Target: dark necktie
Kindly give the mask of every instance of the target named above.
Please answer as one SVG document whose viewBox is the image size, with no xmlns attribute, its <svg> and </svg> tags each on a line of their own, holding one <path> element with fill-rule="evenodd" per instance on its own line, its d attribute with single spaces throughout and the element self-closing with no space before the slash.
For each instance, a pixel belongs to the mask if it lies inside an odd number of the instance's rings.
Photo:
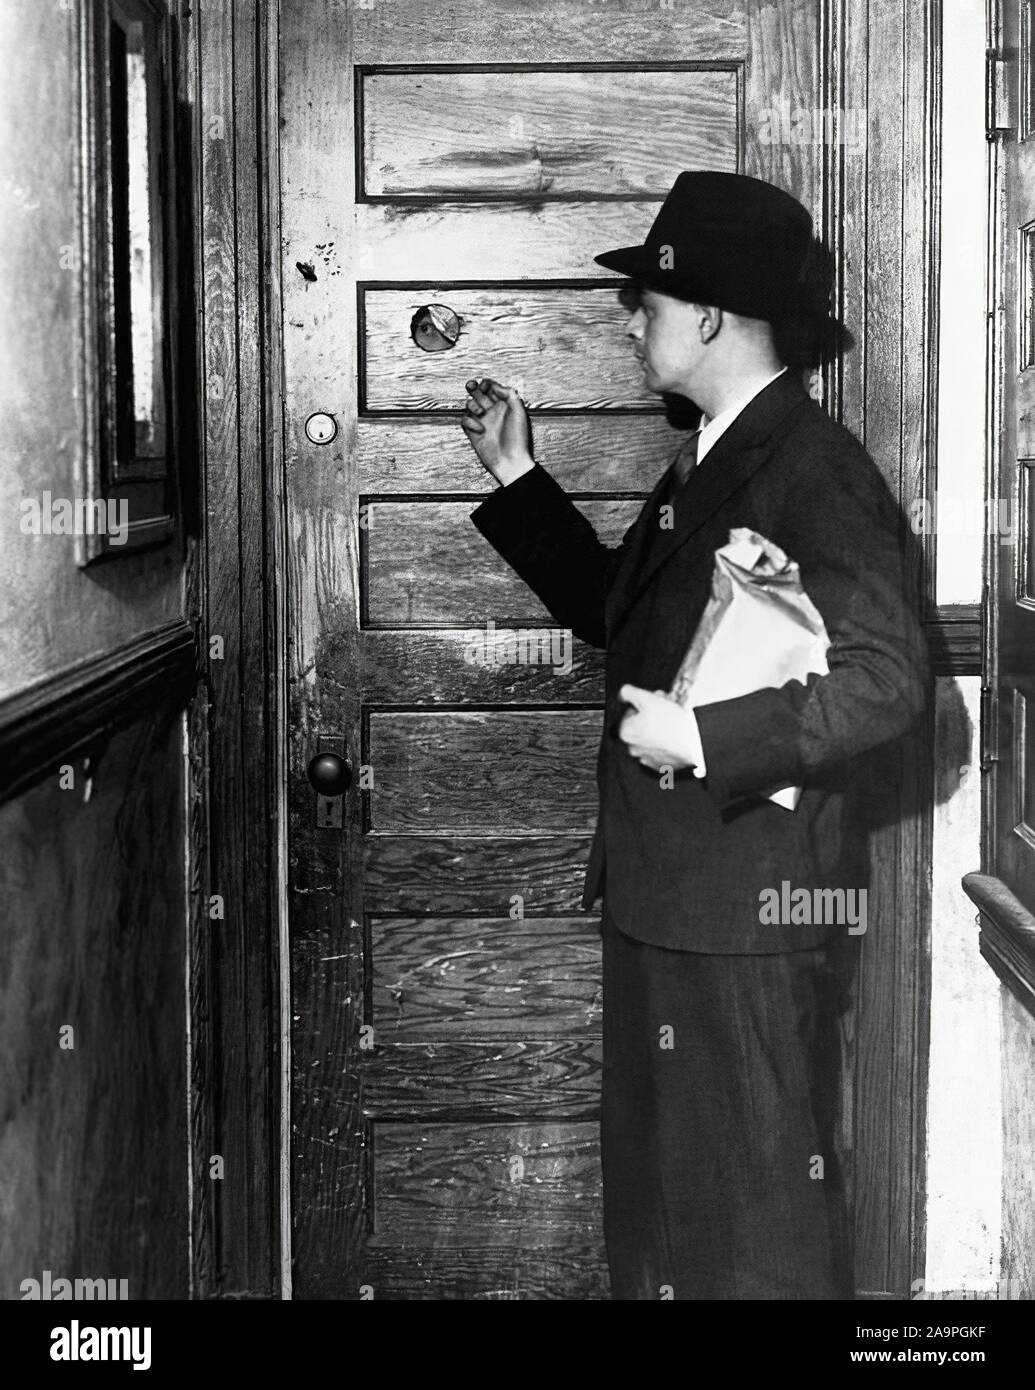
<svg viewBox="0 0 1035 1390">
<path fill-rule="evenodd" d="M 671 502 L 682 489 L 696 465 L 701 430 L 697 429 L 689 436 L 681 448 L 674 462 L 672 478 L 670 484 L 667 501 Z"/>
</svg>

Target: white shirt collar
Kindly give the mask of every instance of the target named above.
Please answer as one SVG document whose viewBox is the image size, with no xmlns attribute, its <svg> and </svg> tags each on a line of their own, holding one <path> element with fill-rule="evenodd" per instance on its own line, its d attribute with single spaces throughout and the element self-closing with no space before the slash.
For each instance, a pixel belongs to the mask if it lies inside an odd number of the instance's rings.
<svg viewBox="0 0 1035 1390">
<path fill-rule="evenodd" d="M 715 445 L 720 437 L 758 394 L 773 381 L 786 372 L 787 368 L 783 367 L 780 371 L 753 386 L 731 406 L 711 419 L 702 416 L 697 453 L 697 462 L 699 465 L 707 451 Z"/>
</svg>

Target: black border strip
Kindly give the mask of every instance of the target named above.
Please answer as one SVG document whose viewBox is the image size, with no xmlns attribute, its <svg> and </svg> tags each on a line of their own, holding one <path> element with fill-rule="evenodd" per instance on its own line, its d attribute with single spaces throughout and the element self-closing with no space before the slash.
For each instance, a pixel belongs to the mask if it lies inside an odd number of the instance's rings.
<svg viewBox="0 0 1035 1390">
<path fill-rule="evenodd" d="M 162 625 L 101 656 L 83 662 L 0 702 L 0 801 L 10 799 L 115 730 L 126 727 L 159 703 L 174 698 L 184 706 L 193 692 L 196 679 L 195 630 L 180 618 Z"/>
</svg>

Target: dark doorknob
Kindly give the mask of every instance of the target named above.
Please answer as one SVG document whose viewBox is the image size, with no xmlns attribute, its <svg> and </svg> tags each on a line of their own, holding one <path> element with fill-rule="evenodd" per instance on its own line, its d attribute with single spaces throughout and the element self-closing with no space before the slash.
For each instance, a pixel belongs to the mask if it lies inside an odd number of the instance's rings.
<svg viewBox="0 0 1035 1390">
<path fill-rule="evenodd" d="M 351 768 L 341 757 L 333 753 L 324 752 L 315 756 L 308 765 L 307 774 L 310 784 L 317 792 L 326 797 L 332 797 L 340 795 L 350 786 L 352 778 Z"/>
</svg>

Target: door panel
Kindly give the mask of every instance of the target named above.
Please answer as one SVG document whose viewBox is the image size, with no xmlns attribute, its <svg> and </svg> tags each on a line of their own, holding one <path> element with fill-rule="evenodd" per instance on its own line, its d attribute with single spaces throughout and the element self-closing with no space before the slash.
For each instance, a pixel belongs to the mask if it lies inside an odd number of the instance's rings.
<svg viewBox="0 0 1035 1390">
<path fill-rule="evenodd" d="M 430 1231 L 438 1232 L 437 1248 L 528 1249 L 530 1228 L 538 1246 L 565 1248 L 596 1233 L 601 1196 L 595 1124 L 583 1123 L 391 1125 L 379 1131 L 376 1189 L 378 1243 L 397 1248 L 406 1245 L 419 1247 Z"/>
<path fill-rule="evenodd" d="M 465 65 L 523 63 L 541 54 L 558 63 L 606 62 L 626 63 L 632 53 L 644 64 L 671 61 L 675 56 L 700 62 L 743 60 L 748 51 L 748 6 L 735 0 L 696 0 L 691 14 L 675 0 L 613 0 L 587 5 L 585 0 L 552 0 L 548 8 L 529 5 L 528 0 L 477 0 L 459 6 L 455 0 L 409 0 L 404 7 L 375 3 L 327 6 L 336 23 L 341 23 L 347 9 L 352 25 L 352 61 L 358 64 L 409 63 L 456 63 Z M 789 4 L 779 27 L 792 27 L 797 17 Z"/>
<path fill-rule="evenodd" d="M 378 496 L 454 493 L 476 496 L 494 487 L 451 415 L 447 420 L 424 417 L 418 430 L 412 417 L 398 422 L 393 417 L 358 420 L 354 454 L 360 494 Z M 658 460 L 670 447 L 673 432 L 662 415 L 611 416 L 608 422 L 608 449 L 600 450 L 599 423 L 592 415 L 557 416 L 539 415 L 535 422 L 536 448 L 551 461 L 551 472 L 568 492 L 584 495 L 594 494 L 644 496 L 656 481 Z"/>
<path fill-rule="evenodd" d="M 589 290 L 568 284 L 547 288 L 519 285 L 476 290 L 461 286 L 427 286 L 399 291 L 360 286 L 361 328 L 365 352 L 361 402 L 364 413 L 461 410 L 465 401 L 464 382 L 491 356 L 498 379 L 518 385 L 531 410 L 648 407 L 656 403 L 637 378 L 622 328 L 628 316 L 617 301 L 613 281 Z M 453 350 L 425 353 L 410 340 L 410 324 L 421 306 L 437 303 L 453 310 L 460 320 L 460 335 Z M 592 256 L 582 251 L 584 269 Z"/>
<path fill-rule="evenodd" d="M 485 543 L 468 521 L 472 503 L 421 502 L 418 506 L 401 499 L 393 502 L 364 501 L 367 520 L 363 564 L 365 629 L 436 627 L 453 628 L 486 619 L 487 613 L 499 623 L 543 623 L 549 616 L 544 606 Z M 640 501 L 590 501 L 581 504 L 587 517 L 607 544 L 617 544 L 640 510 Z"/>
<path fill-rule="evenodd" d="M 578 642 L 572 642 L 572 669 L 567 674 L 551 665 L 522 665 L 514 667 L 506 688 L 501 690 L 499 673 L 489 661 L 477 665 L 464 658 L 474 650 L 485 654 L 486 631 L 482 629 L 369 631 L 362 633 L 361 660 L 366 697 L 372 705 L 390 700 L 411 701 L 420 697 L 448 704 L 463 698 L 484 701 L 490 694 L 496 704 L 523 703 L 536 698 L 545 703 L 596 698 L 603 669 L 603 654 Z M 506 650 L 508 628 L 495 635 L 499 650 Z"/>
<path fill-rule="evenodd" d="M 592 772 L 600 733 L 600 710 L 454 711 L 440 709 L 423 713 L 389 709 L 367 711 L 366 764 L 374 770 L 374 787 L 367 793 L 366 835 L 398 832 L 445 833 L 591 830 L 597 801 Z"/>
<path fill-rule="evenodd" d="M 641 66 L 584 71 L 504 70 L 498 68 L 437 72 L 425 68 L 360 74 L 358 97 L 362 114 L 361 197 L 436 199 L 476 196 L 497 198 L 586 196 L 662 198 L 682 168 L 736 169 L 738 148 L 737 70 L 651 70 Z M 657 125 L 661 110 L 671 131 L 671 139 L 658 142 Z"/>
<path fill-rule="evenodd" d="M 492 486 L 457 425 L 467 377 L 488 372 L 519 387 L 532 405 L 537 452 L 609 543 L 620 538 L 679 444 L 655 397 L 645 395 L 622 335 L 624 314 L 592 254 L 640 239 L 679 168 L 745 169 L 780 181 L 817 206 L 819 150 L 765 146 L 752 139 L 777 88 L 818 106 L 817 7 L 708 3 L 659 7 L 655 0 L 454 3 L 420 0 L 400 6 L 282 0 L 280 13 L 285 405 L 292 690 L 291 865 L 295 1295 L 304 1297 L 601 1299 L 609 1296 L 600 1230 L 599 1135 L 600 923 L 578 906 L 596 806 L 595 758 L 601 720 L 603 655 L 552 632 L 550 616 L 477 534 L 468 515 Z M 320 822 L 305 767 L 319 747 L 347 747 L 355 772 L 337 827 Z M 425 353 L 410 336 L 415 313 L 431 303 L 452 309 L 461 322 L 455 347 Z M 310 445 L 302 427 L 313 411 L 332 412 L 339 430 L 329 446 Z"/>
<path fill-rule="evenodd" d="M 431 916 L 424 918 L 371 918 L 371 1010 L 383 1039 L 398 1042 L 451 1041 L 460 1025 L 470 1034 L 491 1039 L 540 1035 L 595 1036 L 600 1021 L 599 932 L 583 918 L 561 919 L 543 917 L 514 922 L 506 940 L 501 940 L 498 918 L 443 918 Z"/>
</svg>

